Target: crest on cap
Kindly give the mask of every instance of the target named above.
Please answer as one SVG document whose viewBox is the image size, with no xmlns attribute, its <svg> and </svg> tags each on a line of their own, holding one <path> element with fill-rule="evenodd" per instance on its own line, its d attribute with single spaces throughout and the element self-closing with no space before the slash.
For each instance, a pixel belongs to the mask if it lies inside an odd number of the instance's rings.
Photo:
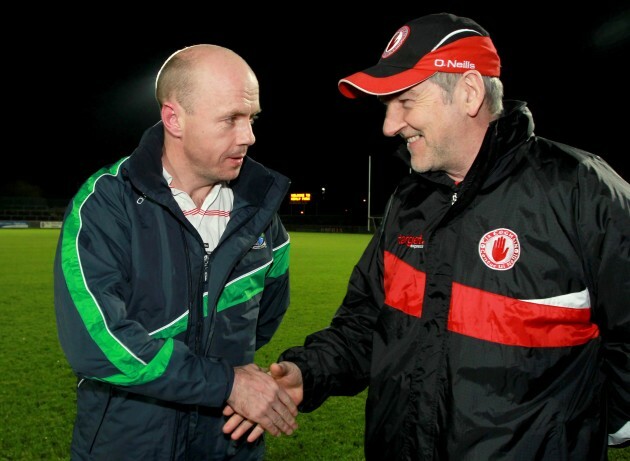
<svg viewBox="0 0 630 461">
<path fill-rule="evenodd" d="M 398 30 L 390 40 L 381 57 L 386 58 L 394 53 L 402 46 L 409 34 L 410 30 L 408 26 L 405 25 L 398 29 Z"/>
<path fill-rule="evenodd" d="M 476 70 L 485 76 L 498 77 L 500 73 L 500 59 L 487 31 L 471 19 L 446 13 L 440 13 L 425 16 L 411 21 L 399 28 L 389 41 L 376 65 L 339 80 L 338 87 L 343 96 L 354 98 L 365 94 L 378 95 L 389 95 L 405 90 L 425 80 L 438 72 L 463 73 L 469 70 Z"/>
</svg>

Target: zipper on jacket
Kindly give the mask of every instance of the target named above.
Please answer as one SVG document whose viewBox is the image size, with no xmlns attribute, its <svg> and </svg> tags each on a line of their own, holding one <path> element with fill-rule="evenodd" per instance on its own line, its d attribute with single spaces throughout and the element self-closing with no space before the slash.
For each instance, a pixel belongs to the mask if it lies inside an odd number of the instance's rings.
<svg viewBox="0 0 630 461">
<path fill-rule="evenodd" d="M 204 283 L 207 283 L 208 279 L 208 278 L 209 256 L 211 252 L 209 252 L 204 255 L 203 275 L 203 279 Z"/>
<path fill-rule="evenodd" d="M 194 295 L 193 297 L 192 276 L 192 265 L 190 257 L 190 251 L 188 247 L 188 242 L 186 236 L 186 231 L 183 225 L 180 224 L 180 228 L 186 261 L 187 279 L 187 293 L 188 299 L 185 301 L 188 309 L 190 322 L 195 321 L 195 325 L 199 325 L 199 321 L 193 314 L 194 307 L 193 304 Z M 195 344 L 193 348 L 193 352 L 197 352 L 199 337 L 198 331 L 195 331 Z M 189 328 L 186 335 L 186 343 L 188 344 L 191 331 Z"/>
<path fill-rule="evenodd" d="M 203 258 L 202 276 L 200 279 L 200 283 L 199 292 L 202 293 L 208 290 L 209 268 L 210 254 L 206 252 Z M 200 327 L 197 334 L 198 338 L 196 348 L 198 347 L 200 353 L 202 351 L 204 342 L 207 338 L 202 338 L 202 334 L 204 333 L 203 325 L 206 323 L 206 319 L 204 318 L 203 305 L 203 295 L 202 300 L 199 311 L 200 321 L 199 323 Z M 210 312 L 208 312 L 208 316 L 210 316 Z"/>
<path fill-rule="evenodd" d="M 455 192 L 452 194 L 451 201 L 451 205 L 454 205 L 457 200 L 458 196 L 458 194 L 459 193 Z"/>
<path fill-rule="evenodd" d="M 208 330 L 207 335 L 204 339 L 205 345 L 203 353 L 204 356 L 208 356 L 211 347 L 215 324 L 216 305 L 211 305 L 209 297 L 208 299 L 208 313 L 207 311 L 208 318 L 206 319 L 208 326 Z M 211 265 L 214 259 L 214 252 L 210 252 L 206 254 L 204 261 L 204 280 L 206 280 L 204 290 L 208 290 L 208 296 L 210 295 L 208 285 L 208 281 L 210 277 Z"/>
</svg>

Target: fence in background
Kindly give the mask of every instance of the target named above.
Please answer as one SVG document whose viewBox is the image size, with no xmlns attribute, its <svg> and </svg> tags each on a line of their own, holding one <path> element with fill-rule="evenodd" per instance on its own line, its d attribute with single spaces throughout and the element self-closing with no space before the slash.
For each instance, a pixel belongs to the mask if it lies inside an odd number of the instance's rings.
<svg viewBox="0 0 630 461">
<path fill-rule="evenodd" d="M 59 228 L 67 205 L 67 201 L 46 199 L 37 197 L 0 197 L 0 228 Z M 363 224 L 365 218 L 347 215 L 281 215 L 281 219 L 288 231 L 339 233 L 373 233 L 378 224 L 380 218 L 373 217 L 370 222 L 370 226 Z"/>
<path fill-rule="evenodd" d="M 60 221 L 63 217 L 67 201 L 57 200 L 53 200 L 37 197 L 0 197 L 0 221 Z"/>
</svg>

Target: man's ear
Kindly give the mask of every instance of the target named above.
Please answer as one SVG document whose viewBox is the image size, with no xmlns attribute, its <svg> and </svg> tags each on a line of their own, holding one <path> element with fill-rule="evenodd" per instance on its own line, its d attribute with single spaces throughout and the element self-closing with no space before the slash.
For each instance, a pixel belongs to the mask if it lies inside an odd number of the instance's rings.
<svg viewBox="0 0 630 461">
<path fill-rule="evenodd" d="M 485 97 L 485 89 L 482 76 L 478 71 L 470 70 L 464 73 L 460 81 L 463 86 L 463 100 L 465 107 L 465 109 L 469 116 L 474 117 L 478 114 Z"/>
<path fill-rule="evenodd" d="M 161 108 L 161 117 L 163 124 L 165 128 L 172 136 L 177 137 L 181 137 L 182 129 L 182 125 L 183 121 L 180 115 L 183 110 L 181 106 L 169 102 L 165 102 Z"/>
</svg>

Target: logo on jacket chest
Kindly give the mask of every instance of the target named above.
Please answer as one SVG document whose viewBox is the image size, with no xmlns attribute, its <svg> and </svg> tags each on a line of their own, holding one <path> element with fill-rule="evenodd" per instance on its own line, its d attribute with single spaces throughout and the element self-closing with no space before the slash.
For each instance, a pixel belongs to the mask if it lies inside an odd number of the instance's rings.
<svg viewBox="0 0 630 461">
<path fill-rule="evenodd" d="M 397 244 L 406 246 L 410 248 L 424 248 L 425 241 L 422 234 L 416 236 L 410 235 L 398 235 L 397 240 Z"/>
<path fill-rule="evenodd" d="M 256 250 L 266 248 L 267 246 L 265 239 L 265 235 L 263 232 L 258 238 L 256 242 L 251 248 Z"/>
<path fill-rule="evenodd" d="M 494 270 L 510 270 L 519 258 L 520 254 L 520 245 L 517 234 L 510 229 L 502 228 L 498 228 L 487 233 L 481 238 L 478 248 L 480 256 L 485 265 Z"/>
</svg>

